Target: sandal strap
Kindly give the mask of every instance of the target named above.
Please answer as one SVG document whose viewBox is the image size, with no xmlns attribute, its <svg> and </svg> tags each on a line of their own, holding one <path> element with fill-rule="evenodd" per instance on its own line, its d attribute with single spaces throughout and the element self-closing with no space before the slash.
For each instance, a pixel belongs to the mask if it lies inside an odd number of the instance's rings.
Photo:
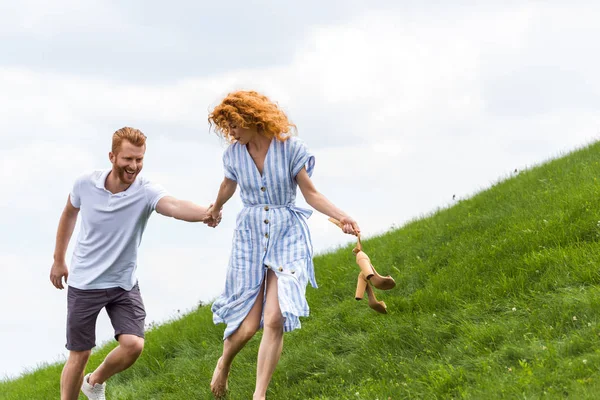
<svg viewBox="0 0 600 400">
<path fill-rule="evenodd" d="M 362 246 L 360 234 L 358 234 L 357 237 L 357 244 L 353 250 L 353 253 L 356 254 L 361 251 L 362 251 Z"/>
</svg>

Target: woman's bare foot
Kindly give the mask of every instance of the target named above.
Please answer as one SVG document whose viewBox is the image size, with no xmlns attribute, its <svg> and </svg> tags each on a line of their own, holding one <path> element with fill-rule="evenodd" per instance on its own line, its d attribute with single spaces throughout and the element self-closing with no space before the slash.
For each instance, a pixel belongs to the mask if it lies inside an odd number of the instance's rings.
<svg viewBox="0 0 600 400">
<path fill-rule="evenodd" d="M 218 361 L 215 369 L 213 375 L 210 386 L 212 394 L 218 399 L 225 396 L 228 390 L 228 382 L 229 368 L 222 367 L 222 356 Z"/>
</svg>

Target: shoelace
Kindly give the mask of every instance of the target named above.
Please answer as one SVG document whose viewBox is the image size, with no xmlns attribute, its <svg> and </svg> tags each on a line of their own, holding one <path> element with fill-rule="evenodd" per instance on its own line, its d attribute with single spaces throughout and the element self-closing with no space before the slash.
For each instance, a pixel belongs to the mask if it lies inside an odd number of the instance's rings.
<svg viewBox="0 0 600 400">
<path fill-rule="evenodd" d="M 100 396 L 97 397 L 98 400 L 104 400 L 106 399 L 104 394 L 105 392 L 105 385 L 96 384 L 94 385 L 93 385 L 91 389 L 92 393 L 100 395 Z"/>
<path fill-rule="evenodd" d="M 93 386 L 92 387 L 92 392 L 97 393 L 104 393 L 104 385 L 97 384 Z"/>
</svg>

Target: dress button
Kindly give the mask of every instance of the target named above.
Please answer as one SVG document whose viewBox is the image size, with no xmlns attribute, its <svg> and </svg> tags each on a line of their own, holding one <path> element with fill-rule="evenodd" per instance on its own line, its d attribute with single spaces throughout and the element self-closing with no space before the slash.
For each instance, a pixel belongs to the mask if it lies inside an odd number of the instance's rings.
<svg viewBox="0 0 600 400">
<path fill-rule="evenodd" d="M 292 270 L 291 273 L 294 274 L 295 274 L 295 270 Z"/>
<path fill-rule="evenodd" d="M 263 192 L 267 191 L 266 190 L 266 186 L 265 188 L 264 186 L 259 189 Z"/>
<path fill-rule="evenodd" d="M 268 232 L 267 234 L 266 232 L 264 236 L 266 237 L 264 238 L 266 238 L 270 237 L 269 236 Z"/>
<path fill-rule="evenodd" d="M 267 220 L 266 218 L 264 221 L 265 224 L 268 224 L 269 222 L 268 218 Z"/>
<path fill-rule="evenodd" d="M 281 267 L 280 266 L 278 270 L 281 272 L 283 272 L 283 268 Z"/>
<path fill-rule="evenodd" d="M 269 211 L 269 207 L 267 206 L 265 206 L 264 209 L 265 211 Z"/>
</svg>

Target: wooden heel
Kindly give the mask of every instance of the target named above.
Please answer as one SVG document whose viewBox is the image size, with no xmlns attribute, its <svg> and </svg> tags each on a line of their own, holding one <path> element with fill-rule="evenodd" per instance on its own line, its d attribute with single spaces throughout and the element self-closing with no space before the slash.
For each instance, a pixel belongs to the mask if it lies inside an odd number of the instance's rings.
<svg viewBox="0 0 600 400">
<path fill-rule="evenodd" d="M 367 281 L 364 277 L 362 273 L 359 273 L 355 295 L 355 299 L 357 300 L 361 300 L 363 299 L 366 288 L 368 282 Z"/>
</svg>

